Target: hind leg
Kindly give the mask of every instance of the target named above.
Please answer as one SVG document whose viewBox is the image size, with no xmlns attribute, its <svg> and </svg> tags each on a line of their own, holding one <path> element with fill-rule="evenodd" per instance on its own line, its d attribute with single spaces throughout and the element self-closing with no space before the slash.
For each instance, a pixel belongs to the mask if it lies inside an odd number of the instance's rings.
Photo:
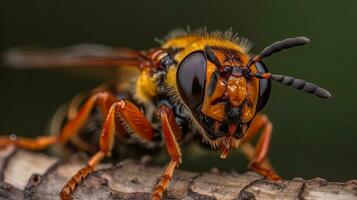
<svg viewBox="0 0 357 200">
<path fill-rule="evenodd" d="M 20 148 L 32 150 L 41 150 L 46 148 L 50 145 L 54 144 L 58 142 L 58 136 L 40 136 L 35 138 L 31 138 L 17 137 L 13 135 L 9 135 L 11 136 L 0 136 L 0 149 L 5 147 L 9 145 L 14 145 Z"/>
<path fill-rule="evenodd" d="M 96 94 L 89 98 L 81 108 L 75 117 L 66 124 L 61 131 L 60 135 L 41 136 L 34 138 L 30 138 L 11 136 L 0 136 L 0 147 L 4 147 L 10 145 L 14 145 L 20 148 L 34 150 L 41 150 L 46 148 L 50 145 L 58 143 L 64 144 L 72 137 L 77 134 L 84 125 L 90 114 L 92 110 L 96 105 L 100 107 L 104 117 L 108 111 L 110 106 L 117 100 L 111 93 L 107 92 L 101 92 Z"/>
</svg>

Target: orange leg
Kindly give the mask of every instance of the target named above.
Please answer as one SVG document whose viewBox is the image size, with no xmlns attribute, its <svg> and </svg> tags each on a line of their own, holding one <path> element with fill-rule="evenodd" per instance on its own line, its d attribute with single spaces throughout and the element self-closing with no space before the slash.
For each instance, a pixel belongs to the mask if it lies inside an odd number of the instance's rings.
<svg viewBox="0 0 357 200">
<path fill-rule="evenodd" d="M 77 134 L 87 120 L 94 106 L 99 106 L 102 112 L 103 118 L 105 118 L 110 105 L 112 105 L 117 99 L 110 93 L 106 91 L 104 87 L 98 87 L 98 89 L 94 89 L 93 96 L 89 97 L 84 93 L 80 93 L 75 96 L 70 102 L 68 107 L 67 118 L 70 121 L 67 123 L 72 123 L 76 126 L 78 126 L 78 129 L 71 133 L 65 132 L 65 127 L 60 131 L 63 133 L 70 134 L 70 137 L 62 140 L 63 145 L 68 139 L 70 139 L 72 143 L 76 146 L 81 150 L 93 153 L 97 152 L 95 145 L 89 143 L 81 139 L 81 137 Z M 74 119 L 79 118 L 82 114 L 82 120 L 83 124 L 75 124 L 79 121 Z M 86 99 L 84 98 L 88 98 L 88 99 L 83 107 L 80 107 L 81 102 L 82 102 Z M 80 111 L 85 110 L 87 111 Z M 84 112 L 84 117 L 83 115 Z"/>
<path fill-rule="evenodd" d="M 181 131 L 176 122 L 174 118 L 174 114 L 172 113 L 171 109 L 164 105 L 159 108 L 158 115 L 162 122 L 162 132 L 164 141 L 165 141 L 168 153 L 171 159 L 168 165 L 162 174 L 159 181 L 154 188 L 151 196 L 151 200 L 158 200 L 162 199 L 163 194 L 169 183 L 172 178 L 173 173 L 175 168 L 181 163 L 181 152 L 177 141 L 182 137 Z"/>
<path fill-rule="evenodd" d="M 79 132 L 81 128 L 85 125 L 86 121 L 94 107 L 98 105 L 101 110 L 104 117 L 106 116 L 110 106 L 116 101 L 116 98 L 111 94 L 107 92 L 101 92 L 94 95 L 88 99 L 78 112 L 76 116 L 67 123 L 63 128 L 60 135 L 60 141 L 63 145 L 64 144 L 73 136 Z"/>
<path fill-rule="evenodd" d="M 258 114 L 253 120 L 249 128 L 246 133 L 246 135 L 243 139 L 241 149 L 247 156 L 250 160 L 250 165 L 249 163 L 248 168 L 272 180 L 277 180 L 281 179 L 274 171 L 266 157 L 269 149 L 270 140 L 272 133 L 272 124 L 269 120 L 266 115 Z M 263 129 L 260 137 L 256 145 L 255 149 L 247 142 L 253 138 L 261 129 Z"/>
<path fill-rule="evenodd" d="M 34 138 L 31 138 L 17 137 L 13 135 L 9 135 L 11 136 L 0 136 L 0 149 L 5 147 L 9 145 L 15 145 L 20 148 L 32 150 L 41 150 L 47 148 L 49 145 L 54 144 L 58 142 L 58 136 L 54 135 L 50 136 L 42 136 Z"/>
<path fill-rule="evenodd" d="M 67 120 L 71 120 L 78 116 L 78 113 L 81 107 L 81 103 L 87 101 L 93 94 L 98 95 L 105 98 L 101 101 L 110 100 L 106 104 L 111 105 L 114 101 L 115 97 L 107 92 L 111 90 L 109 86 L 104 84 L 95 88 L 89 93 L 82 92 L 76 95 L 67 105 L 63 105 L 57 110 L 52 119 L 50 125 L 50 133 L 53 134 L 60 133 L 62 128 L 63 121 L 67 118 Z M 70 139 L 73 144 L 81 150 L 84 151 L 94 153 L 97 151 L 95 145 L 84 141 L 78 134 L 73 134 Z M 107 95 L 99 95 L 101 93 L 108 93 Z M 107 98 L 104 96 L 112 96 L 111 98 Z M 103 118 L 107 117 L 103 113 Z M 119 133 L 125 132 L 124 130 Z"/>
<path fill-rule="evenodd" d="M 43 136 L 35 138 L 27 138 L 12 136 L 8 137 L 4 136 L 0 137 L 0 148 L 9 145 L 15 145 L 19 147 L 24 149 L 39 150 L 46 148 L 51 144 L 60 143 L 64 144 L 71 138 L 78 133 L 81 128 L 83 127 L 91 112 L 95 105 L 99 105 L 105 117 L 107 113 L 111 104 L 113 104 L 116 100 L 114 96 L 107 92 L 101 92 L 94 95 L 88 99 L 84 105 L 79 111 L 77 115 L 66 124 L 59 135 Z"/>
<path fill-rule="evenodd" d="M 61 191 L 60 195 L 63 200 L 70 199 L 73 192 L 78 185 L 91 173 L 95 170 L 97 164 L 106 156 L 110 156 L 113 144 L 114 135 L 116 132 L 117 116 L 119 115 L 120 120 L 127 124 L 131 131 L 137 134 L 144 139 L 151 140 L 153 136 L 154 130 L 150 123 L 136 106 L 128 101 L 121 100 L 112 104 L 108 110 L 106 119 L 103 126 L 100 138 L 100 151 L 93 156 L 88 162 L 86 166 L 76 173 L 67 183 Z"/>
</svg>

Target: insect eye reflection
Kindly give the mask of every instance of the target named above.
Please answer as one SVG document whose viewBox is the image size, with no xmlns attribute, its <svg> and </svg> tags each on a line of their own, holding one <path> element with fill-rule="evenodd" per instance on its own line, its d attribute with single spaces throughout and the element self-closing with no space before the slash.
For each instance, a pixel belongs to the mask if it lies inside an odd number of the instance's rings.
<svg viewBox="0 0 357 200">
<path fill-rule="evenodd" d="M 176 77 L 178 90 L 180 95 L 182 99 L 189 108 L 193 109 L 198 107 L 202 102 L 204 97 L 204 93 L 206 74 L 206 59 L 202 51 L 197 51 L 188 55 L 181 63 L 178 67 Z"/>
<path fill-rule="evenodd" d="M 257 106 L 257 112 L 263 109 L 266 104 L 268 100 L 270 95 L 271 85 L 271 81 L 266 79 L 260 79 L 259 82 L 260 82 L 259 87 L 259 94 Z M 265 65 L 261 62 L 256 62 L 255 65 L 259 73 L 267 73 L 268 71 Z"/>
</svg>

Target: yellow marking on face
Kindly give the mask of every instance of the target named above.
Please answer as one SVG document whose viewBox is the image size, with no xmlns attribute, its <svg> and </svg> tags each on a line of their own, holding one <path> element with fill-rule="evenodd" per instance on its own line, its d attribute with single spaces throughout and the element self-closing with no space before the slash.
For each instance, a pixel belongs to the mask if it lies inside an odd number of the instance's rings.
<svg viewBox="0 0 357 200">
<path fill-rule="evenodd" d="M 227 94 L 229 98 L 230 103 L 234 106 L 238 107 L 245 99 L 247 94 L 247 90 L 246 85 L 247 85 L 246 80 L 244 77 L 230 77 L 227 84 Z"/>
<path fill-rule="evenodd" d="M 216 120 L 221 121 L 224 119 L 225 115 L 224 110 L 225 112 L 225 105 L 223 104 L 217 104 L 213 105 L 211 104 L 214 100 L 219 98 L 223 96 L 226 90 L 226 87 L 222 80 L 219 79 L 217 83 L 216 87 L 211 96 L 205 95 L 203 102 L 202 109 L 201 107 L 201 112 L 212 118 Z M 206 75 L 206 85 L 205 92 L 207 95 L 208 91 L 208 86 L 206 86 L 210 83 L 212 74 L 216 69 L 216 68 L 214 64 L 208 61 L 207 60 Z"/>
<path fill-rule="evenodd" d="M 249 108 L 244 108 L 249 106 L 246 105 L 243 109 L 243 121 L 246 122 L 250 121 L 254 117 L 256 110 L 256 105 L 258 100 L 259 94 L 259 79 L 254 77 L 249 81 L 247 83 L 247 100 L 254 106 Z M 256 73 L 257 71 L 257 70 L 254 64 L 253 66 L 250 67 L 251 72 Z M 246 114 L 244 113 L 248 111 L 251 114 Z"/>
</svg>

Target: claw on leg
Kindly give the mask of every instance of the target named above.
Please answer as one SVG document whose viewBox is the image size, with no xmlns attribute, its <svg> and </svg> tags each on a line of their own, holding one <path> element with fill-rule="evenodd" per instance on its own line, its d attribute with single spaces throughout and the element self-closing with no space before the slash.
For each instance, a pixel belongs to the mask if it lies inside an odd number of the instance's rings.
<svg viewBox="0 0 357 200">
<path fill-rule="evenodd" d="M 152 200 L 161 200 L 164 192 L 167 187 L 169 183 L 172 178 L 173 173 L 175 168 L 178 166 L 179 162 L 177 161 L 170 161 L 169 165 L 167 166 L 165 170 L 160 177 L 160 180 L 158 184 L 154 187 L 151 197 Z"/>
<path fill-rule="evenodd" d="M 94 171 L 91 166 L 88 165 L 78 171 L 67 183 L 60 193 L 61 199 L 63 200 L 67 200 L 71 199 L 71 195 L 75 189 L 88 175 Z"/>
<path fill-rule="evenodd" d="M 79 170 L 66 184 L 60 193 L 61 198 L 62 200 L 66 200 L 71 199 L 71 196 L 76 187 L 90 174 L 94 171 L 97 165 L 105 156 L 106 155 L 102 152 L 100 151 L 92 157 L 88 162 L 86 166 Z"/>
<path fill-rule="evenodd" d="M 253 164 L 250 164 L 248 168 L 262 175 L 268 179 L 272 181 L 276 181 L 281 180 L 283 179 L 273 171 L 273 170 L 262 167 L 260 164 L 251 163 Z"/>
</svg>

